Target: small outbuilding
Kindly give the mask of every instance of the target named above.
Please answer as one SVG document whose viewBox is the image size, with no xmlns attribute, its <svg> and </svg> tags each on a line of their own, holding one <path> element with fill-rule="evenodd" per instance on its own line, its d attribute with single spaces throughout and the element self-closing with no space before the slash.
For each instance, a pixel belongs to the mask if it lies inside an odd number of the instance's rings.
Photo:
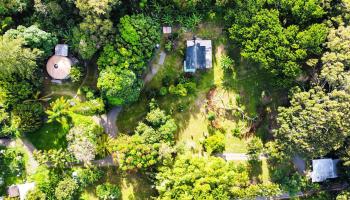
<svg viewBox="0 0 350 200">
<path fill-rule="evenodd" d="M 311 176 L 312 182 L 322 182 L 326 180 L 327 179 L 336 178 L 338 177 L 337 172 L 337 164 L 339 161 L 338 159 L 332 160 L 334 159 L 319 159 L 315 160 L 312 160 L 312 164 L 313 170 L 311 173 Z"/>
<path fill-rule="evenodd" d="M 8 196 L 12 198 L 18 197 L 21 199 L 19 200 L 24 200 L 26 197 L 27 193 L 35 188 L 35 183 L 33 182 L 29 183 L 22 184 L 14 185 L 13 185 L 9 187 L 7 193 L 8 191 Z"/>
<path fill-rule="evenodd" d="M 67 57 L 68 55 L 68 45 L 66 44 L 57 44 L 55 47 L 55 55 L 59 56 L 63 56 Z"/>
<path fill-rule="evenodd" d="M 9 197 L 12 198 L 19 197 L 20 195 L 19 189 L 17 185 L 13 185 L 9 187 L 7 191 Z"/>
<path fill-rule="evenodd" d="M 207 69 L 212 68 L 212 44 L 211 40 L 203 40 L 198 38 L 198 39 L 194 38 L 193 40 L 188 40 L 186 44 L 187 44 L 186 55 L 186 59 L 184 62 L 184 71 L 187 72 L 194 73 L 198 69 Z"/>
<path fill-rule="evenodd" d="M 67 79 L 69 76 L 72 64 L 71 60 L 67 57 L 54 55 L 48 61 L 46 67 L 48 74 L 54 79 L 60 80 Z"/>
<path fill-rule="evenodd" d="M 163 34 L 171 34 L 172 32 L 172 27 L 164 26 L 163 29 Z"/>
</svg>

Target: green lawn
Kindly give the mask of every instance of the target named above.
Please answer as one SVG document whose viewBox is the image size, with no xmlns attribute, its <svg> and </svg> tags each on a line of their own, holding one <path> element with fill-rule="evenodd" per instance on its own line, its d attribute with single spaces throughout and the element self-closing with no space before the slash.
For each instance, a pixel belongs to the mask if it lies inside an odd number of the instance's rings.
<svg viewBox="0 0 350 200">
<path fill-rule="evenodd" d="M 67 146 L 66 135 L 68 132 L 68 130 L 65 130 L 60 123 L 56 122 L 51 122 L 53 123 L 46 123 L 38 130 L 32 133 L 26 134 L 26 136 L 32 143 L 37 149 L 42 150 L 55 149 L 64 148 Z M 87 124 L 94 123 L 91 116 L 86 116 L 73 113 L 70 113 L 69 116 L 71 120 L 72 125 L 82 125 Z"/>
<path fill-rule="evenodd" d="M 61 125 L 57 122 L 52 122 L 54 123 L 46 123 L 37 131 L 26 135 L 27 137 L 33 144 L 37 149 L 42 150 L 54 149 L 65 148 L 67 144 L 65 136 L 67 132 L 67 131 L 63 129 Z"/>
</svg>

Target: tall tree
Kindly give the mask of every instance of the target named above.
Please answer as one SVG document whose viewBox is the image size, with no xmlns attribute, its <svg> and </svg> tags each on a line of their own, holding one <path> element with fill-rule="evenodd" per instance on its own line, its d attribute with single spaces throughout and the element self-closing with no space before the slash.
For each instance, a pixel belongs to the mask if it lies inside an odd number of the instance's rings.
<svg viewBox="0 0 350 200">
<path fill-rule="evenodd" d="M 110 67 L 101 72 L 98 81 L 97 86 L 102 92 L 102 93 L 107 100 L 110 105 L 124 105 L 133 102 L 137 100 L 139 96 L 142 84 L 136 77 L 136 75 L 130 70 L 116 70 Z"/>
<path fill-rule="evenodd" d="M 320 78 L 327 82 L 332 89 L 336 89 L 345 90 L 350 92 L 350 73 L 349 69 L 350 61 L 350 51 L 348 47 L 350 46 L 350 26 L 345 27 L 341 26 L 336 29 L 332 29 L 329 33 L 328 37 L 328 41 L 326 43 L 327 47 L 329 50 L 322 56 L 322 60 L 323 64 L 321 73 L 320 74 Z"/>
<path fill-rule="evenodd" d="M 33 79 L 34 73 L 38 66 L 37 67 L 36 61 L 41 54 L 41 52 L 37 49 L 31 49 L 23 47 L 25 43 L 24 43 L 23 39 L 17 38 L 19 39 L 12 39 L 5 37 L 0 37 L 0 79 L 5 79 L 9 78 L 14 75 L 18 75 L 21 78 Z"/>
<path fill-rule="evenodd" d="M 35 48 L 40 50 L 44 52 L 43 57 L 47 57 L 52 54 L 55 45 L 57 44 L 58 40 L 55 36 L 40 29 L 35 25 L 33 25 L 29 27 L 27 27 L 20 25 L 15 29 L 11 29 L 7 31 L 4 35 L 4 37 L 8 37 L 14 39 L 18 38 L 22 38 L 24 42 L 24 46 L 27 47 L 34 49 Z"/>
<path fill-rule="evenodd" d="M 171 167 L 161 167 L 157 176 L 156 187 L 159 193 L 159 199 L 216 199 L 220 200 L 237 199 L 253 199 L 258 196 L 274 196 L 280 192 L 278 185 L 253 185 L 249 184 L 249 177 L 248 173 L 243 165 L 236 166 L 229 162 L 225 162 L 223 159 L 214 157 L 179 156 Z"/>
<path fill-rule="evenodd" d="M 279 127 L 275 132 L 275 135 L 282 146 L 291 154 L 299 153 L 307 157 L 315 158 L 327 155 L 330 151 L 339 149 L 343 144 L 346 137 L 350 135 L 350 119 L 346 116 L 350 116 L 350 94 L 343 91 L 339 91 L 335 90 L 329 93 L 325 93 L 320 87 L 316 87 L 306 92 L 296 92 L 292 97 L 290 102 L 291 106 L 287 108 L 283 107 L 279 108 L 279 113 L 277 119 Z"/>
</svg>

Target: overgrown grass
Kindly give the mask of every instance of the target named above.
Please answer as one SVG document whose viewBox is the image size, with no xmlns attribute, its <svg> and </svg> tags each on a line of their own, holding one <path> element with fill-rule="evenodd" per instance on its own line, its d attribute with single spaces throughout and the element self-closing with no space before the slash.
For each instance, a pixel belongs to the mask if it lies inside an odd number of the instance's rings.
<svg viewBox="0 0 350 200">
<path fill-rule="evenodd" d="M 112 167 L 108 167 L 110 168 L 105 168 L 106 174 L 105 179 L 101 181 L 95 185 L 84 190 L 80 199 L 89 200 L 93 200 L 98 199 L 95 193 L 95 187 L 99 184 L 106 182 L 117 184 L 120 187 L 122 195 L 121 198 L 123 200 L 146 200 L 151 199 L 152 196 L 156 196 L 156 192 L 154 188 L 151 187 L 151 183 L 141 174 L 123 174 Z"/>
</svg>

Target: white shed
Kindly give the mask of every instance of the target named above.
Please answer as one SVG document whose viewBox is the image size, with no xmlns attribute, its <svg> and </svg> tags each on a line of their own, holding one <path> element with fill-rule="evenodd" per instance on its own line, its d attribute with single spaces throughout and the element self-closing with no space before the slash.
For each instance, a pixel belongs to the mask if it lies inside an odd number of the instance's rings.
<svg viewBox="0 0 350 200">
<path fill-rule="evenodd" d="M 164 26 L 163 29 L 163 34 L 168 34 L 172 33 L 172 27 L 170 27 Z"/>
<path fill-rule="evenodd" d="M 313 171 L 311 173 L 312 182 L 322 182 L 330 178 L 336 178 L 338 177 L 337 172 L 337 164 L 339 161 L 338 159 L 334 160 L 330 159 L 318 159 L 316 160 L 312 160 Z"/>
</svg>

